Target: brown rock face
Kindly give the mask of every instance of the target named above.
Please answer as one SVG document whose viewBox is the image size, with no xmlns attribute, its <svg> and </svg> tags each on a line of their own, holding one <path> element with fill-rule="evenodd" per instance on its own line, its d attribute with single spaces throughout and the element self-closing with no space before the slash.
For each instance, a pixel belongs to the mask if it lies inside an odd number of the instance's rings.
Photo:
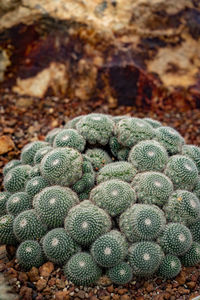
<svg viewBox="0 0 200 300">
<path fill-rule="evenodd" d="M 50 95 L 79 99 L 83 101 L 90 99 L 104 99 L 109 102 L 112 107 L 117 104 L 144 106 L 151 108 L 165 108 L 169 109 L 174 106 L 183 108 L 194 107 L 200 107 L 200 2 L 196 0 L 169 1 L 159 0 L 117 0 L 107 1 L 97 0 L 79 1 L 67 0 L 54 1 L 42 0 L 7 1 L 7 5 L 2 9 L 0 21 L 0 80 L 2 89 L 9 87 L 13 92 L 38 98 Z"/>
</svg>

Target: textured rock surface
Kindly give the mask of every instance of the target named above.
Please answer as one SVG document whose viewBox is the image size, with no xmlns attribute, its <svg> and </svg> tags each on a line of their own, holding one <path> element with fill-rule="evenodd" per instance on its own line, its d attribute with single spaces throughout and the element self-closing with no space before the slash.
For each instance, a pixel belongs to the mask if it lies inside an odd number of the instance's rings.
<svg viewBox="0 0 200 300">
<path fill-rule="evenodd" d="M 0 84 L 2 88 L 9 87 L 16 93 L 37 97 L 42 97 L 48 94 L 83 100 L 94 99 L 106 99 L 112 107 L 118 103 L 128 105 L 144 105 L 156 108 L 175 105 L 183 108 L 192 107 L 200 107 L 200 54 L 199 50 L 200 38 L 200 2 L 196 0 L 169 1 L 159 0 L 94 0 L 71 0 L 65 1 L 39 0 L 0 0 Z"/>
</svg>

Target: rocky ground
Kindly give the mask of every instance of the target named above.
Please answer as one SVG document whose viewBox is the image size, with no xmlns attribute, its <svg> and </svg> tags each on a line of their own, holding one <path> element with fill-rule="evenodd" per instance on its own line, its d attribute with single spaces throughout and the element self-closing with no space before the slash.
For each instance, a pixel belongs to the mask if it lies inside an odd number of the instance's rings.
<svg viewBox="0 0 200 300">
<path fill-rule="evenodd" d="M 64 125 L 66 121 L 78 115 L 93 112 L 98 112 L 109 113 L 115 115 L 127 114 L 133 116 L 145 117 L 148 116 L 160 120 L 163 124 L 171 126 L 178 130 L 185 138 L 187 143 L 192 143 L 200 146 L 200 110 L 192 110 L 184 112 L 170 111 L 165 106 L 165 111 L 160 110 L 152 112 L 126 106 L 112 107 L 102 101 L 92 101 L 83 102 L 66 99 L 61 100 L 55 97 L 47 97 L 41 100 L 34 98 L 11 95 L 5 91 L 0 98 L 0 173 L 5 164 L 11 159 L 18 158 L 22 147 L 29 142 L 38 139 L 43 140 L 47 132 L 55 127 Z M 172 300 L 179 299 L 192 299 L 200 294 L 200 266 L 188 268 L 184 268 L 178 276 L 173 280 L 164 281 L 158 278 L 137 281 L 134 279 L 130 284 L 123 286 L 117 286 L 110 284 L 108 278 L 102 278 L 97 285 L 89 288 L 77 287 L 67 281 L 63 274 L 61 269 L 48 262 L 39 268 L 33 268 L 27 273 L 23 272 L 15 260 L 13 247 L 8 249 L 8 260 L 5 255 L 6 253 L 5 247 L 0 247 L 0 271 L 6 278 L 17 294 L 16 299 L 21 299 L 25 300 L 34 299 L 40 300 L 45 299 L 53 299 L 62 300 L 73 299 L 77 300 L 81 299 L 102 300 L 125 300 L 134 299 L 138 300 L 149 299 L 153 299 L 157 300 L 168 299 Z M 0 184 L 2 190 L 2 176 L 0 176 Z"/>
</svg>

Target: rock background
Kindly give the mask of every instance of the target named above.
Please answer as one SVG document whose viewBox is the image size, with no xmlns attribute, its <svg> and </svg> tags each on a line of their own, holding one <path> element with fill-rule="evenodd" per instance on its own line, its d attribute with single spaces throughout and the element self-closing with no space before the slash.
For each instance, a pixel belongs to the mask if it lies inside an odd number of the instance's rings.
<svg viewBox="0 0 200 300">
<path fill-rule="evenodd" d="M 154 109 L 162 109 L 169 110 L 173 108 L 183 109 L 200 107 L 200 0 L 194 0 L 103 0 L 0 0 L 0 94 L 4 93 L 4 89 L 9 89 L 11 92 L 40 99 L 50 95 L 84 101 L 91 99 L 95 101 L 104 99 L 112 107 L 119 105 L 129 105 L 144 106 Z"/>
</svg>

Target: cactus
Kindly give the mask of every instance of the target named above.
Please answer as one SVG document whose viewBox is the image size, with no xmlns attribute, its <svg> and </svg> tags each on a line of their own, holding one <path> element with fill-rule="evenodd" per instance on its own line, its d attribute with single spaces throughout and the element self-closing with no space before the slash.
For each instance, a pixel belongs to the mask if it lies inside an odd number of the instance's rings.
<svg viewBox="0 0 200 300">
<path fill-rule="evenodd" d="M 12 215 L 15 216 L 16 216 L 23 211 L 28 210 L 32 208 L 32 204 L 31 197 L 25 192 L 19 192 L 12 195 L 11 195 L 7 202 L 6 207 L 7 213 Z"/>
<path fill-rule="evenodd" d="M 1 217 L 0 218 L 0 245 L 6 244 L 10 244 L 13 245 L 17 244 L 17 241 L 13 231 L 13 228 L 14 216 L 10 215 L 5 215 Z"/>
<path fill-rule="evenodd" d="M 40 141 L 36 141 L 28 144 L 23 148 L 21 153 L 21 157 L 20 157 L 23 164 L 35 165 L 34 164 L 34 157 L 37 151 L 40 149 L 49 145 L 48 143 Z"/>
<path fill-rule="evenodd" d="M 60 131 L 55 137 L 53 144 L 54 147 L 70 147 L 75 149 L 81 152 L 83 152 L 85 147 L 86 142 L 84 138 L 79 134 L 77 130 L 73 129 L 64 129 Z"/>
<path fill-rule="evenodd" d="M 83 160 L 81 155 L 77 150 L 70 148 L 66 147 L 64 148 L 56 148 L 48 153 L 44 156 L 41 162 L 41 168 L 40 168 L 42 176 L 48 181 L 52 184 L 57 184 L 65 186 L 69 186 L 73 184 L 82 177 L 82 168 Z"/>
<path fill-rule="evenodd" d="M 200 243 L 194 242 L 193 242 L 191 246 L 186 253 L 182 256 L 180 258 L 182 264 L 187 267 L 189 266 L 193 266 L 199 263 L 200 263 Z"/>
<path fill-rule="evenodd" d="M 140 172 L 147 171 L 162 171 L 165 167 L 168 161 L 168 156 L 167 152 L 164 147 L 157 142 L 152 140 L 145 140 L 147 141 L 142 141 L 140 142 L 132 148 L 129 154 L 128 161 L 132 163 L 135 168 Z"/>
<path fill-rule="evenodd" d="M 163 208 L 167 217 L 168 221 L 174 222 L 185 223 L 186 225 L 191 223 L 195 221 L 199 216 L 200 218 L 200 203 L 197 197 L 192 193 L 188 191 L 180 190 L 176 190 L 170 197 L 165 207 Z"/>
<path fill-rule="evenodd" d="M 178 257 L 169 254 L 165 256 L 161 262 L 161 263 L 157 272 L 157 275 L 163 277 L 161 278 L 169 279 L 173 278 L 177 276 L 181 270 L 181 263 Z"/>
<path fill-rule="evenodd" d="M 187 156 L 192 159 L 195 163 L 199 173 L 200 173 L 200 148 L 196 146 L 192 145 L 183 145 L 182 150 L 182 154 Z"/>
<path fill-rule="evenodd" d="M 4 178 L 4 186 L 6 190 L 7 191 L 11 193 L 22 191 L 25 189 L 25 185 L 29 178 L 29 173 L 31 169 L 32 168 L 28 165 L 20 165 L 13 168 L 8 172 Z"/>
<path fill-rule="evenodd" d="M 31 196 L 32 197 L 33 197 L 42 190 L 49 185 L 48 181 L 42 177 L 41 176 L 37 176 L 29 180 L 26 184 L 25 190 L 27 194 Z"/>
<path fill-rule="evenodd" d="M 36 212 L 34 209 L 30 209 L 22 212 L 14 219 L 13 227 L 14 233 L 18 241 L 33 240 L 39 240 L 46 232 L 46 228 L 38 217 Z"/>
<path fill-rule="evenodd" d="M 113 163 L 107 164 L 107 165 L 100 169 L 97 175 L 97 183 L 100 184 L 100 183 L 110 179 L 120 179 L 124 181 L 131 182 L 134 177 L 136 173 L 136 171 L 131 163 L 125 162 L 115 162 Z"/>
<path fill-rule="evenodd" d="M 144 118 L 143 120 L 150 124 L 153 128 L 157 128 L 162 126 L 162 124 L 157 120 L 155 120 L 151 118 Z"/>
<path fill-rule="evenodd" d="M 200 216 L 197 220 L 189 225 L 189 229 L 192 235 L 193 241 L 200 243 Z"/>
<path fill-rule="evenodd" d="M 181 152 L 182 146 L 183 146 L 185 142 L 182 136 L 174 129 L 170 127 L 166 126 L 161 126 L 155 129 L 155 140 L 156 140 L 161 144 L 163 145 L 170 155 L 173 155 Z"/>
<path fill-rule="evenodd" d="M 111 222 L 110 218 L 104 210 L 93 204 L 89 200 L 85 200 L 78 205 L 72 208 L 69 212 L 65 220 L 65 228 L 69 234 L 78 244 L 83 245 L 89 245 L 97 239 L 101 235 L 105 233 L 110 230 L 111 226 Z"/>
<path fill-rule="evenodd" d="M 165 228 L 161 235 L 158 239 L 158 242 L 162 248 L 164 252 L 170 254 L 178 256 L 183 254 L 188 251 L 192 243 L 192 236 L 190 231 L 187 227 L 182 224 L 176 223 L 168 223 Z"/>
<path fill-rule="evenodd" d="M 120 217 L 119 223 L 120 229 L 125 235 L 130 242 L 133 242 L 145 240 L 154 240 L 161 233 L 165 226 L 166 220 L 163 211 L 154 205 L 138 204 L 134 204 L 131 208 L 127 209 Z"/>
<path fill-rule="evenodd" d="M 51 130 L 47 135 L 45 139 L 45 141 L 49 143 L 51 145 L 53 145 L 54 140 L 56 136 L 62 129 L 63 128 L 55 128 Z"/>
<path fill-rule="evenodd" d="M 19 160 L 12 160 L 6 164 L 3 169 L 3 174 L 5 177 L 7 173 L 13 168 L 22 164 L 23 163 Z"/>
<path fill-rule="evenodd" d="M 1 192 L 0 195 L 0 216 L 2 216 L 6 214 L 6 208 L 7 202 L 9 198 L 11 195 L 9 192 Z"/>
<path fill-rule="evenodd" d="M 177 189 L 181 189 L 192 190 L 198 179 L 198 172 L 197 168 L 195 164 L 191 159 L 186 156 L 180 155 L 173 155 L 169 160 L 165 170 L 165 174 L 170 178 L 173 183 L 175 188 Z"/>
<path fill-rule="evenodd" d="M 92 190 L 90 194 L 90 200 L 100 207 L 108 212 L 111 216 L 115 216 L 120 214 L 124 211 L 132 204 L 136 202 L 136 196 L 135 192 L 128 183 L 117 179 L 112 179 L 101 183 Z"/>
<path fill-rule="evenodd" d="M 47 187 L 35 196 L 34 201 L 34 207 L 39 217 L 44 224 L 49 228 L 54 228 L 58 227 L 63 226 L 65 217 L 66 217 L 71 207 L 72 207 L 78 203 L 79 203 L 79 200 L 75 192 L 74 192 L 69 188 L 57 186 L 50 186 L 52 187 Z"/>
<path fill-rule="evenodd" d="M 130 148 L 139 142 L 143 140 L 152 139 L 154 136 L 154 131 L 152 126 L 143 120 L 138 118 L 125 118 L 121 120 L 121 121 L 117 123 L 115 131 L 118 141 L 122 146 Z"/>
<path fill-rule="evenodd" d="M 42 250 L 42 249 L 38 242 L 36 241 L 31 240 L 27 240 L 23 242 L 19 245 L 19 246 L 16 253 L 16 257 L 19 263 L 25 270 L 29 270 L 30 269 L 34 266 L 35 267 L 39 267 L 44 261 Z"/>
<path fill-rule="evenodd" d="M 76 127 L 79 132 L 89 143 L 89 144 L 96 145 L 94 144 L 106 145 L 108 142 L 113 132 L 114 128 L 114 123 L 111 118 L 106 115 L 102 114 L 94 114 L 96 113 L 84 116 L 83 116 L 77 124 Z"/>
<path fill-rule="evenodd" d="M 154 242 L 142 241 L 143 242 L 134 243 L 129 249 L 129 251 L 128 260 L 133 271 L 133 274 L 139 276 L 144 276 L 146 277 L 151 275 L 155 273 L 159 267 L 160 264 L 164 255 L 162 250 L 160 246 Z"/>
<path fill-rule="evenodd" d="M 64 267 L 64 272 L 68 279 L 77 285 L 90 285 L 98 280 L 101 275 L 101 270 L 95 262 L 91 255 L 88 253 L 84 252 L 80 252 L 72 256 Z"/>
<path fill-rule="evenodd" d="M 72 255 L 76 253 L 79 249 L 78 245 L 75 243 L 65 230 L 64 228 L 55 228 L 57 229 L 53 229 L 46 234 L 43 238 L 42 245 L 45 256 L 51 261 L 57 264 L 58 264 L 62 265 L 66 263 Z"/>
<path fill-rule="evenodd" d="M 193 266 L 199 262 L 200 224 L 200 147 L 186 144 L 182 136 L 172 128 L 163 125 L 158 121 L 148 118 L 143 119 L 127 116 L 112 116 L 105 114 L 93 113 L 72 119 L 62 128 L 55 128 L 48 133 L 44 141 L 33 141 L 22 149 L 20 160 L 13 160 L 3 168 L 4 182 L 4 191 L 0 193 L 0 243 L 18 246 L 17 253 L 19 265 L 27 270 L 33 266 L 39 267 L 46 259 L 64 267 L 65 275 L 76 284 L 89 285 L 95 282 L 103 272 L 116 284 L 127 284 L 134 276 L 150 276 L 155 273 L 166 279 L 175 277 L 181 269 L 181 263 L 186 266 Z"/>
<path fill-rule="evenodd" d="M 126 284 L 132 280 L 132 276 L 133 276 L 131 267 L 130 266 L 127 262 L 122 262 L 113 267 L 108 269 L 107 274 L 109 278 L 110 278 L 113 283 L 117 284 L 122 285 Z"/>
<path fill-rule="evenodd" d="M 91 162 L 93 167 L 95 171 L 97 171 L 103 167 L 105 165 L 112 162 L 112 161 L 111 157 L 107 154 L 107 152 L 100 148 L 94 148 L 92 149 L 88 149 L 85 154 Z"/>
<path fill-rule="evenodd" d="M 132 186 L 135 190 L 137 195 L 138 201 L 138 202 L 148 204 L 154 204 L 162 207 L 167 201 L 169 197 L 173 190 L 173 185 L 170 179 L 162 173 L 158 172 L 148 171 L 150 172 L 139 173 L 133 180 L 131 184 Z"/>
<path fill-rule="evenodd" d="M 35 153 L 34 160 L 34 164 L 36 165 L 41 163 L 42 159 L 45 155 L 46 154 L 52 150 L 53 150 L 53 147 L 49 146 L 45 146 L 47 147 L 44 147 L 36 151 L 38 152 Z"/>
<path fill-rule="evenodd" d="M 127 243 L 125 238 L 120 232 L 116 230 L 113 230 L 101 236 L 93 243 L 91 249 L 91 253 L 96 263 L 103 267 L 111 267 L 115 266 L 121 261 L 124 259 L 128 252 L 128 243 Z"/>
</svg>

